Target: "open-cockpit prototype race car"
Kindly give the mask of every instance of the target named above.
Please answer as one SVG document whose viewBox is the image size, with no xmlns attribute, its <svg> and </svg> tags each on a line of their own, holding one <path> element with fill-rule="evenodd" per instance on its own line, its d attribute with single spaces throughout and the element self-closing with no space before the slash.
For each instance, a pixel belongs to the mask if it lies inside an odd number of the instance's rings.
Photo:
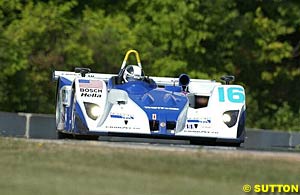
<svg viewBox="0 0 300 195">
<path fill-rule="evenodd" d="M 61 71 L 53 71 L 53 78 L 57 80 L 56 111 L 56 124 L 59 138 L 64 138 L 70 136 L 102 136 L 106 135 L 176 139 L 184 139 L 189 140 L 193 143 L 207 143 L 238 146 L 244 142 L 246 112 L 244 87 L 237 85 L 231 85 L 230 82 L 234 80 L 234 76 L 225 76 L 221 78 L 225 84 L 210 80 L 190 79 L 188 75 L 182 74 L 178 78 L 158 77 L 149 77 L 144 75 L 138 52 L 130 49 L 126 54 L 118 75 L 93 73 L 87 68 L 75 68 L 75 72 Z M 135 54 L 137 65 L 126 65 L 129 54 Z"/>
</svg>

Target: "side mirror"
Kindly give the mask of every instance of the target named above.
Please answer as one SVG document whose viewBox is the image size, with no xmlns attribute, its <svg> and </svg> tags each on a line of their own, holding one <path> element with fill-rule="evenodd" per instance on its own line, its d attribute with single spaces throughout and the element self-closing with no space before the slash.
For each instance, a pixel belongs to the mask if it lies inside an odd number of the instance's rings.
<svg viewBox="0 0 300 195">
<path fill-rule="evenodd" d="M 235 80 L 235 77 L 231 75 L 224 75 L 226 76 L 222 76 L 221 79 L 224 83 L 225 82 L 226 85 L 231 84 L 229 83 Z"/>
<path fill-rule="evenodd" d="M 76 72 L 74 73 L 80 73 L 82 77 L 85 77 L 86 74 L 91 72 L 91 69 L 89 68 L 84 68 L 76 67 L 74 71 Z"/>
</svg>

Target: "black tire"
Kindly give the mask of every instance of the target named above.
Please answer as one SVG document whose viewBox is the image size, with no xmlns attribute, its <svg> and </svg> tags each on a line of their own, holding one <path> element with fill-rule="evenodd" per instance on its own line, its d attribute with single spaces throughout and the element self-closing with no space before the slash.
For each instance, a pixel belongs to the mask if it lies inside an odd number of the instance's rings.
<svg viewBox="0 0 300 195">
<path fill-rule="evenodd" d="M 73 137 L 73 135 L 71 134 L 65 133 L 61 131 L 57 130 L 57 139 L 72 139 Z"/>
<path fill-rule="evenodd" d="M 216 142 L 212 140 L 206 139 L 199 139 L 195 138 L 197 139 L 190 139 L 190 144 L 192 145 L 196 145 L 211 146 L 216 146 Z"/>
<path fill-rule="evenodd" d="M 224 143 L 223 145 L 225 146 L 232 147 L 240 147 L 241 143 Z"/>
</svg>

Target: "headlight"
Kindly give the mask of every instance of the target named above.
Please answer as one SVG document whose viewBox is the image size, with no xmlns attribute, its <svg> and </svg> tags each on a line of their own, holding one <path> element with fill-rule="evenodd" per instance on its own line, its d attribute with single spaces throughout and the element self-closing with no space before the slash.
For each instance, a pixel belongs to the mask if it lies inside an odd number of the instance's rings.
<svg viewBox="0 0 300 195">
<path fill-rule="evenodd" d="M 238 110 L 233 110 L 231 111 L 227 111 L 223 113 L 223 121 L 228 127 L 232 127 L 236 124 L 239 112 Z"/>
<path fill-rule="evenodd" d="M 95 120 L 101 115 L 101 111 L 100 106 L 96 105 L 98 104 L 84 102 L 85 109 L 87 114 L 91 119 Z"/>
<path fill-rule="evenodd" d="M 223 122 L 225 123 L 229 123 L 231 121 L 231 117 L 230 114 L 226 113 L 224 113 L 223 116 Z"/>
</svg>

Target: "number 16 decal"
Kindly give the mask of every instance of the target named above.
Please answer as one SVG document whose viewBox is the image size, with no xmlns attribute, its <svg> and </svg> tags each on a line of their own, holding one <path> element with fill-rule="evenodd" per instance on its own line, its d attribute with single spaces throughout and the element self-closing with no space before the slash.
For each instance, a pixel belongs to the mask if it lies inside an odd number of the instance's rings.
<svg viewBox="0 0 300 195">
<path fill-rule="evenodd" d="M 229 102 L 236 103 L 243 103 L 245 100 L 244 90 L 241 88 L 237 87 L 233 87 L 227 88 L 227 98 L 225 95 L 225 91 L 224 87 L 220 87 L 218 88 L 219 96 L 219 101 L 221 102 L 225 102 L 226 100 L 226 98 Z"/>
</svg>

